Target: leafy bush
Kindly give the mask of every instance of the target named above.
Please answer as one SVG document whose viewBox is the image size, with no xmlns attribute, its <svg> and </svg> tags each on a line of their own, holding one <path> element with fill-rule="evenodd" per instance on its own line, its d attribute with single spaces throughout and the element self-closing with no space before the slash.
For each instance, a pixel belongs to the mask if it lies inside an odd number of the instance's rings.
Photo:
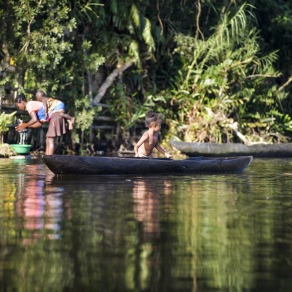
<svg viewBox="0 0 292 292">
<path fill-rule="evenodd" d="M 0 116 L 0 143 L 3 143 L 3 134 L 9 130 L 9 124 L 10 126 L 13 122 L 13 119 L 16 113 L 16 111 L 10 114 L 6 114 L 3 112 Z"/>
</svg>

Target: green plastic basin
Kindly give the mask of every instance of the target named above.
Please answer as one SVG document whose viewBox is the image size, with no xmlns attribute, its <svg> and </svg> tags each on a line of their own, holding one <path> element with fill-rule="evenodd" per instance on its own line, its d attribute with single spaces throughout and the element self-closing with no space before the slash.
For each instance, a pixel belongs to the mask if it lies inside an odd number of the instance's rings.
<svg viewBox="0 0 292 292">
<path fill-rule="evenodd" d="M 14 149 L 17 154 L 29 154 L 30 150 L 30 149 L 32 145 L 15 144 L 14 144 L 10 144 L 10 147 Z"/>
</svg>

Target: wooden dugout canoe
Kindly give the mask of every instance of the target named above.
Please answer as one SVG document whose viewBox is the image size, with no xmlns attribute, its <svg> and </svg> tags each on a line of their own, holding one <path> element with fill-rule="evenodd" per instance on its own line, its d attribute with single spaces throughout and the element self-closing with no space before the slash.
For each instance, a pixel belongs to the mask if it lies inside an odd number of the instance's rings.
<svg viewBox="0 0 292 292">
<path fill-rule="evenodd" d="M 213 173 L 230 173 L 241 172 L 252 162 L 253 156 L 229 158 L 205 158 L 199 157 L 182 160 L 160 159 L 127 158 L 109 157 L 73 156 L 57 155 L 50 155 L 43 158 L 46 165 L 53 173 L 58 174 L 98 175 L 138 175 L 145 174 L 149 175 L 154 174 L 190 174 Z"/>
<path fill-rule="evenodd" d="M 274 158 L 287 157 L 292 157 L 292 143 L 272 144 L 256 144 L 248 146 L 240 143 L 225 143 L 221 144 L 213 143 L 196 143 L 186 142 L 170 141 L 171 145 L 179 150 L 183 153 L 191 157 L 196 156 L 217 157 L 240 156 L 246 156 Z"/>
</svg>

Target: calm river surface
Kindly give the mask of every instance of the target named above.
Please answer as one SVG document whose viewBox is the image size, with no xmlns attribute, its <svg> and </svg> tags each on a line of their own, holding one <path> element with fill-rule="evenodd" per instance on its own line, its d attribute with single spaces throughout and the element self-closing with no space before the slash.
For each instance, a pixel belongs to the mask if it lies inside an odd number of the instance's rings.
<svg viewBox="0 0 292 292">
<path fill-rule="evenodd" d="M 292 159 L 256 159 L 244 173 L 227 175 L 143 176 L 68 176 L 59 178 L 53 175 L 40 160 L 30 160 L 0 159 L 0 291 L 292 291 Z"/>
</svg>

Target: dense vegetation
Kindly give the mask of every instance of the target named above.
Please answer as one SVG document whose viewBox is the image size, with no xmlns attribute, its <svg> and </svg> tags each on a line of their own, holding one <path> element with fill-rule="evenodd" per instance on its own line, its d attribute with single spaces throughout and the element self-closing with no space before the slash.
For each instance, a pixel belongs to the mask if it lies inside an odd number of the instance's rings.
<svg viewBox="0 0 292 292">
<path fill-rule="evenodd" d="M 292 126 L 291 70 L 292 52 L 292 2 L 281 0 L 186 0 L 30 0 L 0 0 L 1 41 L 1 76 L 0 84 L 2 97 L 12 88 L 18 88 L 18 92 L 31 93 L 37 88 L 42 88 L 51 95 L 61 97 L 67 105 L 70 113 L 77 117 L 75 139 L 81 138 L 84 143 L 92 138 L 92 126 L 96 116 L 105 111 L 116 121 L 117 130 L 114 136 L 107 136 L 108 140 L 115 140 L 117 147 L 122 140 L 128 146 L 135 139 L 136 127 L 142 121 L 146 111 L 151 108 L 164 114 L 166 139 L 175 137 L 188 141 L 237 142 L 236 129 L 243 133 L 249 141 L 282 142 L 291 140 Z M 97 137 L 101 132 L 93 132 Z M 108 105 L 102 108 L 100 103 Z"/>
</svg>

